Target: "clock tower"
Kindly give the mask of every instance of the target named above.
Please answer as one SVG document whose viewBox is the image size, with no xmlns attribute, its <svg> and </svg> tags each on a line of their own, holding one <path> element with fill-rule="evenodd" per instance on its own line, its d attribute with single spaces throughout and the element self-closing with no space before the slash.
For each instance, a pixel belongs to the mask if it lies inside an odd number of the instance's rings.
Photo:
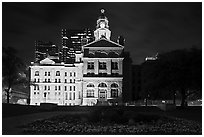
<svg viewBox="0 0 204 137">
<path fill-rule="evenodd" d="M 95 40 L 98 40 L 102 38 L 106 38 L 106 39 L 110 40 L 111 32 L 109 29 L 108 23 L 108 19 L 107 18 L 104 14 L 105 10 L 103 9 L 101 9 L 101 14 L 98 19 L 97 21 L 96 30 L 94 32 Z"/>
</svg>

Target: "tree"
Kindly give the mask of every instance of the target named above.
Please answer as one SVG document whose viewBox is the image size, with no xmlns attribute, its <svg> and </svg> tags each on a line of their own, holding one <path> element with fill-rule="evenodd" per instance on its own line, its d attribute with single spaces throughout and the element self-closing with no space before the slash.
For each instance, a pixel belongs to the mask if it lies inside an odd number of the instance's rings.
<svg viewBox="0 0 204 137">
<path fill-rule="evenodd" d="M 3 47 L 2 58 L 2 75 L 3 87 L 5 87 L 6 94 L 7 98 L 7 103 L 9 103 L 9 100 L 11 92 L 13 86 L 24 83 L 26 79 L 25 77 L 22 77 L 22 73 L 25 69 L 25 66 L 21 59 L 15 54 L 17 54 L 17 50 L 11 47 Z"/>
<path fill-rule="evenodd" d="M 153 98 L 170 98 L 174 97 L 174 104 L 175 102 L 175 92 L 177 91 L 180 93 L 181 97 L 181 106 L 183 106 L 187 105 L 186 99 L 187 101 L 188 96 L 193 95 L 197 95 L 201 96 L 202 78 L 202 54 L 201 50 L 194 48 L 190 48 L 192 49 L 177 50 L 165 53 L 159 55 L 157 60 L 153 61 L 148 61 L 142 64 L 142 85 L 143 89 L 142 89 L 145 95 L 150 94 L 147 92 L 151 92 L 152 99 Z"/>
</svg>

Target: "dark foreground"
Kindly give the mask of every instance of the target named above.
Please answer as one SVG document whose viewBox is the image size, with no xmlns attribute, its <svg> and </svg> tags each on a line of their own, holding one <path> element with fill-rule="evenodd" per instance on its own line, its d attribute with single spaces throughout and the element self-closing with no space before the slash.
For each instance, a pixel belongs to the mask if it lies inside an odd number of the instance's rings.
<svg viewBox="0 0 204 137">
<path fill-rule="evenodd" d="M 152 115 L 138 114 L 137 116 L 133 116 L 130 118 L 119 118 L 117 115 L 115 118 L 107 115 L 105 119 L 100 120 L 92 119 L 88 116 L 81 116 L 72 115 L 74 116 L 69 115 L 59 116 L 48 119 L 35 121 L 35 122 L 22 126 L 23 130 L 23 134 L 60 134 L 72 134 L 76 135 L 95 134 L 95 135 L 102 134 L 100 135 L 115 134 L 124 135 L 139 134 L 143 135 L 148 134 L 153 135 L 151 134 L 168 135 L 174 134 L 179 135 L 202 135 L 202 130 L 201 125 L 195 122 L 176 118 L 164 117 L 156 115 Z"/>
<path fill-rule="evenodd" d="M 165 112 L 160 110 L 156 107 L 93 107 L 95 108 L 89 107 L 76 108 L 64 107 L 54 111 L 44 112 L 40 110 L 31 114 L 26 113 L 18 116 L 9 116 L 5 117 L 5 113 L 2 120 L 3 124 L 2 130 L 4 135 L 15 134 L 40 134 L 44 135 L 55 134 L 75 134 L 79 135 L 96 134 L 101 134 L 105 135 L 110 134 L 130 135 L 137 134 L 148 134 L 177 135 L 202 135 L 202 128 L 201 124 L 202 118 L 202 107 L 189 107 L 185 109 L 178 108 L 173 111 Z"/>
</svg>

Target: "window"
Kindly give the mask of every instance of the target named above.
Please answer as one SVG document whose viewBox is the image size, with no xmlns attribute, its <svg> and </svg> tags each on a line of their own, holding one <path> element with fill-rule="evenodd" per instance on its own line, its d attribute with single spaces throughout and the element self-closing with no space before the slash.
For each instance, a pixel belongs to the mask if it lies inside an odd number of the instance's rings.
<svg viewBox="0 0 204 137">
<path fill-rule="evenodd" d="M 34 92 L 34 95 L 36 95 L 36 92 Z"/>
<path fill-rule="evenodd" d="M 90 83 L 90 84 L 87 85 L 87 87 L 94 87 L 94 85 Z"/>
<path fill-rule="evenodd" d="M 76 74 L 74 71 L 74 76 L 75 78 Z"/>
<path fill-rule="evenodd" d="M 61 88 L 62 87 L 58 86 L 58 90 L 61 90 Z"/>
<path fill-rule="evenodd" d="M 111 64 L 111 68 L 115 70 L 119 69 L 118 68 L 118 63 L 116 62 L 112 62 Z"/>
<path fill-rule="evenodd" d="M 71 91 L 69 94 L 69 100 L 72 100 L 71 95 Z"/>
<path fill-rule="evenodd" d="M 87 90 L 87 97 L 94 97 L 94 90 Z"/>
<path fill-rule="evenodd" d="M 47 82 L 47 79 L 45 79 L 45 82 Z"/>
<path fill-rule="evenodd" d="M 50 86 L 48 86 L 48 90 L 50 90 Z"/>
<path fill-rule="evenodd" d="M 118 89 L 111 89 L 111 97 L 118 97 Z"/>
<path fill-rule="evenodd" d="M 65 72 L 65 76 L 67 76 L 67 72 Z"/>
<path fill-rule="evenodd" d="M 40 79 L 38 79 L 38 82 L 40 82 Z"/>
<path fill-rule="evenodd" d="M 35 71 L 35 76 L 39 76 L 39 71 Z"/>
<path fill-rule="evenodd" d="M 45 76 L 47 76 L 47 72 L 45 72 Z"/>
<path fill-rule="evenodd" d="M 104 83 L 101 83 L 97 86 L 100 87 L 106 87 L 108 86 Z"/>
<path fill-rule="evenodd" d="M 44 90 L 48 89 L 46 88 L 48 87 L 44 86 Z"/>
<path fill-rule="evenodd" d="M 67 86 L 65 86 L 65 91 L 67 91 Z"/>
<path fill-rule="evenodd" d="M 35 77 L 34 82 L 36 82 L 36 78 Z"/>
<path fill-rule="evenodd" d="M 72 87 L 74 88 L 73 91 L 75 91 L 75 86 Z"/>
<path fill-rule="evenodd" d="M 70 83 L 72 83 L 72 79 L 70 79 Z"/>
<path fill-rule="evenodd" d="M 68 98 L 68 95 L 66 91 L 65 96 L 65 100 L 69 99 Z"/>
<path fill-rule="evenodd" d="M 59 84 L 61 82 L 59 78 L 58 80 Z"/>
<path fill-rule="evenodd" d="M 57 90 L 57 86 L 55 86 L 55 90 Z"/>
<path fill-rule="evenodd" d="M 72 76 L 72 72 L 70 72 L 70 76 Z"/>
<path fill-rule="evenodd" d="M 88 62 L 87 70 L 88 69 L 94 69 L 94 62 Z"/>
<path fill-rule="evenodd" d="M 44 98 L 46 98 L 46 93 L 44 93 Z"/>
<path fill-rule="evenodd" d="M 55 79 L 55 83 L 57 83 L 57 79 Z"/>
<path fill-rule="evenodd" d="M 67 79 L 65 79 L 65 83 L 67 83 Z"/>
<path fill-rule="evenodd" d="M 51 82 L 49 78 L 48 81 L 49 82 Z"/>
<path fill-rule="evenodd" d="M 99 69 L 106 69 L 106 63 L 104 62 L 99 62 Z"/>
<path fill-rule="evenodd" d="M 72 86 L 70 86 L 70 91 L 72 91 Z"/>
<path fill-rule="evenodd" d="M 48 76 L 50 76 L 50 72 L 48 72 Z"/>
<path fill-rule="evenodd" d="M 112 84 L 111 85 L 111 97 L 116 98 L 114 97 L 118 97 L 118 84 L 114 83 Z"/>
<path fill-rule="evenodd" d="M 37 90 L 39 90 L 39 86 L 37 86 Z"/>
<path fill-rule="evenodd" d="M 60 76 L 60 71 L 56 71 L 56 76 Z"/>
<path fill-rule="evenodd" d="M 119 86 L 115 83 L 113 83 L 112 85 L 111 83 L 111 88 L 117 88 Z"/>
<path fill-rule="evenodd" d="M 73 94 L 73 100 L 75 100 L 75 91 Z"/>
</svg>

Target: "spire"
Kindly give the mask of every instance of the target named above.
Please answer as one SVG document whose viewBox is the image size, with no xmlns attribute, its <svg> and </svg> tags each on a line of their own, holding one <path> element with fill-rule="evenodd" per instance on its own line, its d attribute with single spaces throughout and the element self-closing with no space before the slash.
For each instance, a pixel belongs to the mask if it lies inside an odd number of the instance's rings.
<svg viewBox="0 0 204 137">
<path fill-rule="evenodd" d="M 108 23 L 108 19 L 105 15 L 105 10 L 103 9 L 100 10 L 101 13 L 99 17 L 98 16 L 97 24 L 96 28 L 100 28 L 100 24 L 103 23 L 104 23 L 106 28 L 109 28 Z"/>
<path fill-rule="evenodd" d="M 111 33 L 110 29 L 109 31 L 108 19 L 105 15 L 105 11 L 106 10 L 102 9 L 100 10 L 100 14 L 97 20 L 96 30 L 94 32 L 95 40 L 97 40 L 101 38 L 105 38 L 109 40 L 110 40 Z"/>
<path fill-rule="evenodd" d="M 101 10 L 102 15 L 105 11 L 104 9 L 101 9 Z"/>
<path fill-rule="evenodd" d="M 107 18 L 104 13 L 106 11 L 103 9 L 101 9 L 101 14 L 98 19 L 106 19 L 107 21 Z"/>
</svg>

